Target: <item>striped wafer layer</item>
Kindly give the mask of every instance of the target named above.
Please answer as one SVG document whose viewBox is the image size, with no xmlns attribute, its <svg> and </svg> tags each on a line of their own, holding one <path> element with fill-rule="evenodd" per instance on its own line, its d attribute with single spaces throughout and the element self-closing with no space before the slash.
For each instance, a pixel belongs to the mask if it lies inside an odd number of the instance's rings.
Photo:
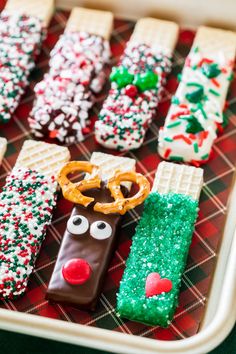
<svg viewBox="0 0 236 354">
<path fill-rule="evenodd" d="M 15 167 L 19 168 L 21 167 L 38 171 L 46 176 L 56 176 L 62 167 L 70 158 L 70 153 L 67 147 L 63 147 L 55 144 L 50 144 L 43 142 L 31 140 L 26 140 L 23 145 L 16 162 Z"/>
<path fill-rule="evenodd" d="M 203 183 L 203 171 L 201 168 L 197 168 L 190 166 L 183 165 L 166 162 L 162 161 L 158 166 L 153 185 L 152 192 L 157 192 L 161 194 L 166 194 L 171 193 L 182 194 L 187 195 L 191 197 L 195 200 L 199 199 L 200 194 Z"/>
</svg>

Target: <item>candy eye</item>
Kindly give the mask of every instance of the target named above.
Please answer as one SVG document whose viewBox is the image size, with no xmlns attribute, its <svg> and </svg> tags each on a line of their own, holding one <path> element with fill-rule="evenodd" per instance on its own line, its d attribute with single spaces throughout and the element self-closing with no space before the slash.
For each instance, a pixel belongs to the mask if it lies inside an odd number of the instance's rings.
<svg viewBox="0 0 236 354">
<path fill-rule="evenodd" d="M 112 233 L 112 229 L 110 225 L 107 222 L 103 221 L 95 221 L 97 222 L 93 222 L 90 228 L 90 233 L 93 238 L 100 240 L 102 240 L 110 237 Z"/>
<path fill-rule="evenodd" d="M 86 217 L 85 217 L 81 215 L 77 215 L 70 218 L 67 223 L 67 228 L 68 232 L 73 233 L 71 234 L 79 235 L 83 234 L 87 231 L 89 227 L 89 223 Z"/>
</svg>

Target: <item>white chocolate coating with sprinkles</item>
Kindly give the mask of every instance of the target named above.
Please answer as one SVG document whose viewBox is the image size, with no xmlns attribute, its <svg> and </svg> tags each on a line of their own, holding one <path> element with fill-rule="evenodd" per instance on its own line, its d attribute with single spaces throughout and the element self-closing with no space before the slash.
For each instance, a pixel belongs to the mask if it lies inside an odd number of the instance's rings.
<svg viewBox="0 0 236 354">
<path fill-rule="evenodd" d="M 26 289 L 29 277 L 32 272 L 36 258 L 39 252 L 42 243 L 44 239 L 47 226 L 50 224 L 53 208 L 56 203 L 56 193 L 57 183 L 54 177 L 46 177 L 37 172 L 23 168 L 19 169 L 15 168 L 7 178 L 6 183 L 0 196 L 0 212 L 1 220 L 0 227 L 1 231 L 0 236 L 0 299 L 12 299 L 23 293 Z"/>
<path fill-rule="evenodd" d="M 217 136 L 218 132 L 222 130 L 225 124 L 223 112 L 226 97 L 229 85 L 232 78 L 233 64 L 236 47 L 236 35 L 231 32 L 207 28 L 204 27 L 199 29 L 191 51 L 186 60 L 184 68 L 181 75 L 181 80 L 171 105 L 164 125 L 159 132 L 159 141 L 158 150 L 160 155 L 165 159 L 176 161 L 182 161 L 191 163 L 197 166 L 208 161 L 211 155 L 212 146 Z M 230 41 L 230 50 L 224 48 L 224 38 Z M 220 35 L 219 40 L 222 45 L 222 50 L 214 37 Z M 206 32 L 208 38 L 204 40 L 203 35 Z M 207 41 L 209 41 L 209 52 L 207 52 Z"/>
</svg>

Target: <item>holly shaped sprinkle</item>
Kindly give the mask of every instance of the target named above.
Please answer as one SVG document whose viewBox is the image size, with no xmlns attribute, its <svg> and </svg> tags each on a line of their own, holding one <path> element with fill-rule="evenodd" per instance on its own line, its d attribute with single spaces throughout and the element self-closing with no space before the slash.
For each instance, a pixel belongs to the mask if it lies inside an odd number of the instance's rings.
<svg viewBox="0 0 236 354">
<path fill-rule="evenodd" d="M 110 75 L 110 81 L 112 82 L 116 82 L 118 88 L 122 88 L 130 84 L 132 84 L 134 77 L 134 75 L 129 73 L 128 69 L 122 66 L 118 67 L 114 67 Z"/>
<path fill-rule="evenodd" d="M 190 117 L 182 118 L 188 121 L 187 128 L 186 127 L 186 132 L 190 134 L 196 134 L 202 131 L 204 131 L 204 129 L 197 119 L 197 118 L 192 115 Z"/>
<path fill-rule="evenodd" d="M 146 90 L 154 89 L 156 87 L 158 80 L 158 75 L 152 71 L 147 71 L 147 72 L 135 75 L 134 81 L 133 82 L 136 87 L 142 92 Z"/>
<path fill-rule="evenodd" d="M 186 94 L 186 96 L 185 96 L 188 101 L 192 103 L 196 103 L 200 102 L 203 98 L 204 94 L 204 90 L 203 87 L 198 87 L 193 91 L 191 92 Z"/>
<path fill-rule="evenodd" d="M 201 69 L 203 74 L 208 78 L 214 78 L 218 76 L 221 72 L 221 70 L 219 68 L 217 63 L 213 63 L 207 64 L 207 63 L 203 65 L 202 65 Z"/>
</svg>

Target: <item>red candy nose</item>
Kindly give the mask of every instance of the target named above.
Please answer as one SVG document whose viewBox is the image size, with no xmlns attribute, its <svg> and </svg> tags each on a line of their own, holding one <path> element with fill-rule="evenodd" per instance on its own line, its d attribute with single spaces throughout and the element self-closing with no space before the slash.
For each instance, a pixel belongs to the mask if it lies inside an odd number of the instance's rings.
<svg viewBox="0 0 236 354">
<path fill-rule="evenodd" d="M 65 280 L 70 284 L 75 285 L 79 285 L 84 283 L 90 278 L 92 270 L 89 264 L 86 260 L 79 258 L 74 258 L 76 259 L 71 259 L 64 264 L 62 268 L 62 274 Z"/>
</svg>

